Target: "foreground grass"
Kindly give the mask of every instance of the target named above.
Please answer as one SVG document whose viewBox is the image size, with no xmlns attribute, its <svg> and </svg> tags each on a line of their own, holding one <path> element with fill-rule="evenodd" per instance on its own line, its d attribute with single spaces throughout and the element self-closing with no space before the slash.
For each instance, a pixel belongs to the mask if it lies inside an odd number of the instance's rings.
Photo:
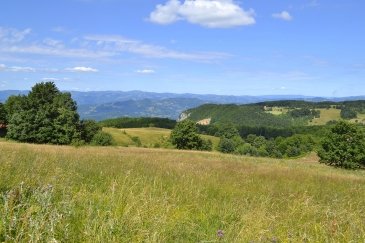
<svg viewBox="0 0 365 243">
<path fill-rule="evenodd" d="M 363 242 L 365 238 L 365 175 L 363 171 L 346 171 L 330 168 L 311 161 L 311 157 L 296 161 L 251 158 L 213 153 L 177 151 L 171 150 L 135 148 L 104 148 L 86 147 L 80 148 L 21 144 L 0 142 L 0 241 L 125 242 L 250 242 L 303 242 Z M 224 230 L 224 236 L 218 240 L 217 230 Z"/>
</svg>

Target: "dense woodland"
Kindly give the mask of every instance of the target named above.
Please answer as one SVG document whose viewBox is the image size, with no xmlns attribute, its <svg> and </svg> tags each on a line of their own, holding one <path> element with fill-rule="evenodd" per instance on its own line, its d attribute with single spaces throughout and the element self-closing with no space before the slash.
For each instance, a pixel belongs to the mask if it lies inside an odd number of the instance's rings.
<svg viewBox="0 0 365 243">
<path fill-rule="evenodd" d="M 110 119 L 104 120 L 99 122 L 100 126 L 104 127 L 125 128 L 134 128 L 153 127 L 164 128 L 168 129 L 172 129 L 176 126 L 176 121 L 171 119 L 165 118 L 143 117 L 137 118 L 125 117 L 121 117 L 119 118 Z"/>
</svg>

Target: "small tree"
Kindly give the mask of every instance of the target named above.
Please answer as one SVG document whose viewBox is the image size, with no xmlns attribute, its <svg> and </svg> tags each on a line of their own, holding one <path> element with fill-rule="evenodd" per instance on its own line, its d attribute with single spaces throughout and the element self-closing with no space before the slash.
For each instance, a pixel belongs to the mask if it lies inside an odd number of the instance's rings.
<svg viewBox="0 0 365 243">
<path fill-rule="evenodd" d="M 92 140 L 95 134 L 97 134 L 100 130 L 101 132 L 101 126 L 93 120 L 82 120 L 80 123 L 80 125 L 81 139 L 87 143 L 90 143 Z"/>
<path fill-rule="evenodd" d="M 197 132 L 197 128 L 196 123 L 190 120 L 185 120 L 176 124 L 175 128 L 172 131 L 170 137 L 172 144 L 176 146 L 177 149 L 199 150 L 202 150 L 203 140 L 198 134 Z"/>
<path fill-rule="evenodd" d="M 218 145 L 218 150 L 223 153 L 232 153 L 234 152 L 236 148 L 236 144 L 235 143 L 232 139 L 227 139 L 229 138 L 222 137 Z"/>
<path fill-rule="evenodd" d="M 114 141 L 112 136 L 108 133 L 101 131 L 99 131 L 99 132 L 95 134 L 91 142 L 91 144 L 98 146 L 109 146 L 114 144 Z"/>
<path fill-rule="evenodd" d="M 344 106 L 341 110 L 340 114 L 341 118 L 346 119 L 352 119 L 357 118 L 357 112 L 349 108 L 345 107 Z"/>
<path fill-rule="evenodd" d="M 339 167 L 348 168 L 356 168 L 360 167 L 365 166 L 365 136 L 364 132 L 355 125 L 347 122 L 341 121 L 335 125 L 323 140 L 321 144 L 321 148 L 317 155 L 320 157 L 320 162 L 330 165 Z"/>
</svg>

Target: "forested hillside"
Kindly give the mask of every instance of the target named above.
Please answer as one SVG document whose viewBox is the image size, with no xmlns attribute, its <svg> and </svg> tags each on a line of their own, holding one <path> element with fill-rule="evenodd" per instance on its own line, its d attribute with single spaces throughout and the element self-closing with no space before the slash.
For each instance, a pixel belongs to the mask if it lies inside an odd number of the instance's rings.
<svg viewBox="0 0 365 243">
<path fill-rule="evenodd" d="M 275 101 L 271 102 L 263 102 L 254 104 L 242 105 L 229 104 L 229 105 L 206 104 L 196 108 L 190 109 L 182 113 L 180 119 L 187 118 L 197 121 L 206 119 L 210 119 L 210 124 L 224 124 L 229 123 L 237 126 L 260 127 L 287 128 L 304 126 L 309 124 L 316 119 L 320 119 L 324 110 L 338 110 L 340 117 L 333 116 L 333 120 L 337 120 L 341 118 L 346 119 L 355 119 L 365 114 L 365 101 L 323 102 L 291 101 Z M 363 122 L 359 118 L 356 122 Z"/>
</svg>

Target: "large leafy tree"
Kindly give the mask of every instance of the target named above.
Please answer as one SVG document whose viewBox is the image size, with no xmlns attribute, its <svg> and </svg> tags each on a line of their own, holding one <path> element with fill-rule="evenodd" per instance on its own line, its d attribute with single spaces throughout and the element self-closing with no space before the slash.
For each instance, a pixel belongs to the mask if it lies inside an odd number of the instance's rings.
<svg viewBox="0 0 365 243">
<path fill-rule="evenodd" d="M 7 123 L 7 117 L 5 107 L 1 102 L 0 105 L 0 124 L 3 125 Z"/>
<path fill-rule="evenodd" d="M 335 125 L 323 140 L 321 144 L 321 148 L 318 154 L 320 158 L 320 162 L 330 165 L 347 168 L 356 168 L 365 166 L 365 136 L 364 132 L 355 125 L 347 122 L 341 121 Z"/>
<path fill-rule="evenodd" d="M 8 99 L 5 105 L 7 111 L 8 125 L 8 131 L 7 135 L 9 138 L 25 142 L 61 144 L 70 144 L 75 139 L 80 139 L 79 116 L 76 111 L 77 107 L 75 101 L 73 101 L 69 93 L 63 93 L 59 91 L 53 82 L 40 83 L 35 85 L 27 96 L 13 96 Z"/>
<path fill-rule="evenodd" d="M 185 120 L 176 124 L 175 128 L 172 130 L 170 138 L 173 145 L 175 145 L 177 149 L 201 150 L 202 150 L 203 144 L 203 139 L 198 135 L 197 130 L 197 128 L 196 123 L 190 120 Z"/>
</svg>

